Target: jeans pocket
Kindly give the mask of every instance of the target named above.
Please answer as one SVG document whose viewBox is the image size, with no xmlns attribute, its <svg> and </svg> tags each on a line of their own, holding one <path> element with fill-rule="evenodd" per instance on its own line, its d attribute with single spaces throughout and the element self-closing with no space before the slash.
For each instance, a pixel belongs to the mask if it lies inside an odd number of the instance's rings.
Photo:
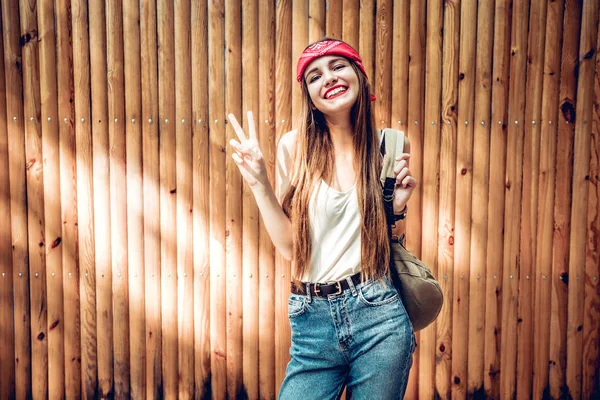
<svg viewBox="0 0 600 400">
<path fill-rule="evenodd" d="M 290 295 L 288 302 L 288 317 L 291 318 L 301 315 L 305 312 L 306 306 L 306 300 L 303 296 Z"/>
<path fill-rule="evenodd" d="M 361 301 L 368 306 L 372 306 L 374 307 L 383 305 L 398 301 L 399 297 L 397 290 L 393 286 L 387 279 L 383 278 L 382 279 L 371 281 L 373 282 L 368 282 L 359 288 L 358 293 Z"/>
</svg>

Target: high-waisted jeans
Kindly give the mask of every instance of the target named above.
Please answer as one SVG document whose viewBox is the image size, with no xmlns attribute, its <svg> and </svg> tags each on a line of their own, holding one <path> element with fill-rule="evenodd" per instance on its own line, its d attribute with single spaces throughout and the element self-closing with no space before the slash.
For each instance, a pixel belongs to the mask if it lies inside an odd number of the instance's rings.
<svg viewBox="0 0 600 400">
<path fill-rule="evenodd" d="M 416 346 L 413 328 L 398 293 L 389 279 L 383 278 L 354 285 L 349 279 L 350 288 L 338 295 L 330 295 L 326 298 L 304 295 L 290 294 L 288 312 L 292 332 L 291 357 L 279 395 L 280 400 L 315 399 L 338 399 L 345 385 L 352 394 L 353 400 L 370 399 L 401 399 L 404 395 L 412 362 L 412 355 Z"/>
</svg>

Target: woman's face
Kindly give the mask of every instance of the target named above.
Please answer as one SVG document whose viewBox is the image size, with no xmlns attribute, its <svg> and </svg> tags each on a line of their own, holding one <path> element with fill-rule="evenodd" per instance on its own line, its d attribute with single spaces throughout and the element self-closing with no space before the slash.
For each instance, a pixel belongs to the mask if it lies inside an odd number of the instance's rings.
<svg viewBox="0 0 600 400">
<path fill-rule="evenodd" d="M 346 58 L 334 55 L 320 57 L 313 61 L 308 65 L 304 74 L 305 80 L 310 97 L 315 107 L 325 115 L 330 115 L 337 114 L 341 112 L 350 112 L 358 96 L 359 90 L 359 85 L 358 76 Z"/>
</svg>

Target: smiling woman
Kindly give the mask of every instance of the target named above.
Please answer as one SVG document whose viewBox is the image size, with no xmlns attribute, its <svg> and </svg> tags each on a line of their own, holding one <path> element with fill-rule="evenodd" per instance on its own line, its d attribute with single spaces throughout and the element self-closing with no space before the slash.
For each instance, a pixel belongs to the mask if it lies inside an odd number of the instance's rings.
<svg viewBox="0 0 600 400">
<path fill-rule="evenodd" d="M 297 79 L 302 88 L 302 114 L 299 129 L 286 133 L 280 140 L 277 159 L 282 172 L 277 183 L 279 198 L 275 196 L 265 172 L 265 163 L 257 142 L 253 118 L 249 112 L 249 131 L 247 136 L 233 115 L 229 117 L 239 138 L 230 142 L 235 151 L 232 156 L 253 192 L 267 229 L 278 251 L 287 259 L 295 261 L 288 313 L 292 330 L 291 358 L 278 398 L 287 399 L 305 398 L 309 391 L 315 399 L 337 399 L 345 386 L 357 398 L 385 399 L 402 397 L 405 392 L 415 344 L 414 331 L 403 304 L 389 277 L 390 253 L 388 231 L 379 178 L 381 168 L 380 137 L 373 121 L 371 90 L 361 58 L 347 43 L 326 38 L 307 47 L 297 63 Z M 394 211 L 402 214 L 416 184 L 408 168 L 409 153 L 398 156 L 395 171 Z M 392 369 L 396 374 L 383 373 Z"/>
</svg>

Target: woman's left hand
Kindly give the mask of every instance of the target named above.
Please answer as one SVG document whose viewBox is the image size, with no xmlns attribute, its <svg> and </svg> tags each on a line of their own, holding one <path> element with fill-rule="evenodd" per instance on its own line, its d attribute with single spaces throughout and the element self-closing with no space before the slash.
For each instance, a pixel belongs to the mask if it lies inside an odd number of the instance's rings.
<svg viewBox="0 0 600 400">
<path fill-rule="evenodd" d="M 411 174 L 409 168 L 409 163 L 410 153 L 403 153 L 395 159 L 397 163 L 394 169 L 394 174 L 396 178 L 396 184 L 394 192 L 393 208 L 395 213 L 400 213 L 406 205 L 417 183 L 416 179 Z"/>
</svg>

